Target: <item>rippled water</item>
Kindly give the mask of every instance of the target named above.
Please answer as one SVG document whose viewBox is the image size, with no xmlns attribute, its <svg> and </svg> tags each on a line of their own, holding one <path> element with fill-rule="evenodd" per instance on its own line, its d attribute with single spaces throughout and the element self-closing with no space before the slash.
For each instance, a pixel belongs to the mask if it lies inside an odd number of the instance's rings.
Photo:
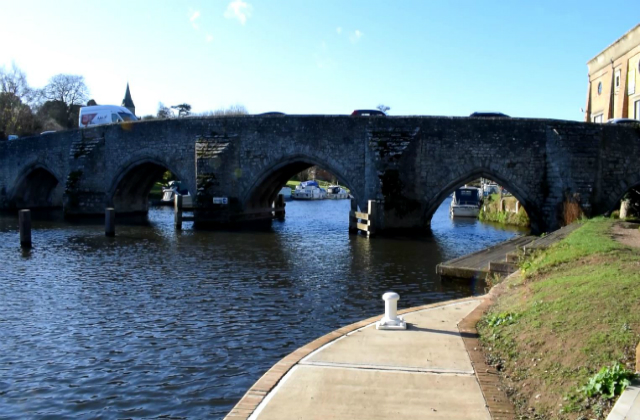
<svg viewBox="0 0 640 420">
<path fill-rule="evenodd" d="M 288 202 L 286 222 L 275 222 L 270 232 L 195 232 L 186 223 L 183 231 L 174 232 L 172 209 L 162 207 L 150 211 L 147 224 L 118 225 L 116 238 L 105 238 L 101 221 L 75 224 L 54 220 L 34 220 L 33 250 L 20 250 L 16 216 L 0 216 L 0 417 L 5 418 L 208 418 L 222 418 L 253 383 L 278 360 L 304 344 L 332 330 L 383 312 L 382 292 L 393 290 L 401 294 L 400 308 L 482 293 L 482 285 L 442 282 L 435 274 L 435 264 L 510 238 L 518 232 L 469 220 L 449 220 L 446 201 L 432 220 L 433 237 L 422 239 L 386 239 L 347 235 L 349 201 Z"/>
</svg>

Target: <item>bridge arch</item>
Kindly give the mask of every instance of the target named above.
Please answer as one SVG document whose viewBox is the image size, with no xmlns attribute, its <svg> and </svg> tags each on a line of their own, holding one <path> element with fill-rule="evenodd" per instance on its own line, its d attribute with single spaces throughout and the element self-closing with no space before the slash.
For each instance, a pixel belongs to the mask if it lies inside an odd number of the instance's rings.
<svg viewBox="0 0 640 420">
<path fill-rule="evenodd" d="M 281 159 L 269 166 L 259 175 L 254 180 L 241 197 L 241 201 L 244 209 L 249 209 L 270 207 L 277 197 L 279 192 L 292 177 L 304 170 L 313 166 L 317 166 L 329 172 L 335 176 L 341 185 L 346 186 L 359 204 L 359 198 L 363 197 L 363 193 L 359 188 L 359 184 L 354 180 L 345 175 L 346 172 L 339 164 L 307 155 L 293 155 Z"/>
<path fill-rule="evenodd" d="M 601 212 L 607 214 L 619 209 L 620 202 L 631 189 L 635 189 L 640 190 L 640 173 L 638 173 L 626 177 L 626 178 L 618 183 L 609 193 L 606 198 L 606 200 Z"/>
<path fill-rule="evenodd" d="M 31 164 L 26 165 L 17 178 L 15 183 L 9 194 L 9 202 L 11 207 L 20 209 L 27 208 L 31 209 L 36 208 L 44 208 L 61 207 L 62 203 L 63 185 L 60 181 L 61 177 L 45 165 L 33 161 Z"/>
<path fill-rule="evenodd" d="M 530 220 L 530 227 L 533 232 L 538 232 L 544 225 L 544 219 L 542 213 L 534 203 L 531 193 L 522 188 L 520 184 L 500 175 L 495 171 L 484 168 L 474 168 L 460 176 L 449 182 L 439 189 L 439 193 L 428 201 L 423 217 L 424 225 L 429 226 L 434 213 L 447 197 L 451 195 L 456 189 L 474 180 L 481 178 L 485 178 L 493 181 L 505 188 L 519 201 L 521 206 L 525 209 Z"/>
<path fill-rule="evenodd" d="M 120 166 L 116 173 L 107 192 L 107 205 L 115 208 L 117 213 L 131 214 L 140 213 L 147 213 L 149 205 L 148 198 L 150 192 L 153 186 L 162 176 L 164 172 L 169 171 L 178 177 L 182 182 L 182 188 L 188 189 L 191 195 L 195 194 L 187 183 L 188 178 L 183 178 L 183 174 L 177 170 L 174 166 L 162 160 L 151 157 L 139 157 Z"/>
</svg>

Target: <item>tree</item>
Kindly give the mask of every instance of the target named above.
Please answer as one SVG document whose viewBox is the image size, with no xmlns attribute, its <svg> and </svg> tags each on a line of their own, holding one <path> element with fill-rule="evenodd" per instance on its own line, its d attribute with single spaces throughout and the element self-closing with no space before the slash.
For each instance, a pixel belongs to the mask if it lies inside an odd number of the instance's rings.
<svg viewBox="0 0 640 420">
<path fill-rule="evenodd" d="M 177 109 L 178 111 L 178 117 L 188 116 L 190 113 L 191 109 L 191 105 L 186 103 L 182 103 L 184 104 L 174 105 L 176 106 L 171 106 L 172 109 Z"/>
<path fill-rule="evenodd" d="M 5 70 L 3 66 L 0 69 L 0 92 L 12 94 L 22 102 L 28 104 L 32 99 L 36 91 L 29 86 L 26 78 L 26 74 L 13 63 L 11 69 L 12 70 Z"/>
<path fill-rule="evenodd" d="M 390 107 L 383 104 L 379 104 L 376 108 L 382 112 L 386 114 L 391 108 Z"/>
<path fill-rule="evenodd" d="M 10 71 L 0 66 L 0 132 L 6 133 L 4 135 L 15 134 L 21 136 L 33 134 L 40 129 L 40 124 L 33 114 L 29 104 L 33 99 L 34 90 L 27 84 L 26 74 L 13 63 Z"/>
<path fill-rule="evenodd" d="M 90 99 L 87 103 L 87 106 L 96 106 L 98 105 L 96 101 L 94 99 Z"/>
<path fill-rule="evenodd" d="M 248 112 L 245 106 L 240 104 L 236 104 L 228 107 L 229 108 L 220 108 L 214 111 L 210 111 L 200 114 L 201 116 L 208 117 L 232 116 L 248 115 Z"/>
<path fill-rule="evenodd" d="M 63 102 L 69 107 L 73 105 L 81 105 L 87 102 L 89 98 L 89 90 L 85 84 L 83 76 L 62 74 L 58 74 L 50 79 L 49 84 L 46 85 L 41 92 L 41 94 L 46 100 Z"/>
<path fill-rule="evenodd" d="M 159 102 L 158 107 L 157 118 L 159 119 L 163 119 L 172 118 L 173 116 L 173 112 L 170 108 L 165 106 L 162 102 Z"/>
</svg>

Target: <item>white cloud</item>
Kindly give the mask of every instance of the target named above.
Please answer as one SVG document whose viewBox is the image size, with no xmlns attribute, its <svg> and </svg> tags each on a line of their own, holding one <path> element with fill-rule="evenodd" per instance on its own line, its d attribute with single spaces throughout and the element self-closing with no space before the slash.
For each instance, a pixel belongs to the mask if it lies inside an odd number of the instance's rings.
<svg viewBox="0 0 640 420">
<path fill-rule="evenodd" d="M 199 11 L 196 11 L 192 13 L 189 20 L 190 20 L 192 26 L 195 30 L 199 30 L 199 26 L 196 22 L 196 21 L 200 16 L 201 15 Z"/>
<path fill-rule="evenodd" d="M 247 20 L 251 15 L 252 11 L 252 6 L 249 4 L 241 0 L 234 0 L 229 3 L 225 12 L 224 17 L 228 19 L 237 19 L 243 26 Z"/>
<path fill-rule="evenodd" d="M 354 44 L 358 42 L 364 35 L 360 30 L 355 30 L 355 31 L 350 37 L 351 42 Z"/>
<path fill-rule="evenodd" d="M 208 43 L 212 41 L 213 40 L 213 36 L 209 34 L 206 37 L 206 42 Z"/>
<path fill-rule="evenodd" d="M 342 32 L 342 27 L 337 27 L 336 30 L 337 34 L 341 34 Z"/>
</svg>

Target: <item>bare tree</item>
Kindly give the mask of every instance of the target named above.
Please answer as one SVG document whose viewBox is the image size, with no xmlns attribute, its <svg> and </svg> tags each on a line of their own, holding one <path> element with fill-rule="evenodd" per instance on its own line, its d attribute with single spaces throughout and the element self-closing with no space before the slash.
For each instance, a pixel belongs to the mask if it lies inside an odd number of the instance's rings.
<svg viewBox="0 0 640 420">
<path fill-rule="evenodd" d="M 178 117 L 188 116 L 190 113 L 191 109 L 191 105 L 186 103 L 182 103 L 184 104 L 174 105 L 176 106 L 171 106 L 172 109 L 177 109 L 178 111 Z"/>
<path fill-rule="evenodd" d="M 382 112 L 386 114 L 391 108 L 390 107 L 383 104 L 379 104 L 376 108 Z"/>
<path fill-rule="evenodd" d="M 73 105 L 81 105 L 87 102 L 89 98 L 89 90 L 85 84 L 83 76 L 62 74 L 58 74 L 50 79 L 49 84 L 46 85 L 41 92 L 41 94 L 46 100 L 64 102 L 69 108 Z"/>
<path fill-rule="evenodd" d="M 35 91 L 28 84 L 26 74 L 22 70 L 18 68 L 16 64 L 12 62 L 12 66 L 10 70 L 5 70 L 4 67 L 0 67 L 0 92 L 5 93 L 12 94 L 24 103 L 29 103 L 32 101 Z"/>
<path fill-rule="evenodd" d="M 159 102 L 158 107 L 157 118 L 159 119 L 163 119 L 172 118 L 173 116 L 173 112 L 170 108 L 165 106 L 162 102 Z"/>
<path fill-rule="evenodd" d="M 212 111 L 208 111 L 198 115 L 206 117 L 234 116 L 247 115 L 248 112 L 245 106 L 240 104 L 236 104 L 228 107 L 229 108 L 220 108 L 216 110 Z"/>
</svg>

